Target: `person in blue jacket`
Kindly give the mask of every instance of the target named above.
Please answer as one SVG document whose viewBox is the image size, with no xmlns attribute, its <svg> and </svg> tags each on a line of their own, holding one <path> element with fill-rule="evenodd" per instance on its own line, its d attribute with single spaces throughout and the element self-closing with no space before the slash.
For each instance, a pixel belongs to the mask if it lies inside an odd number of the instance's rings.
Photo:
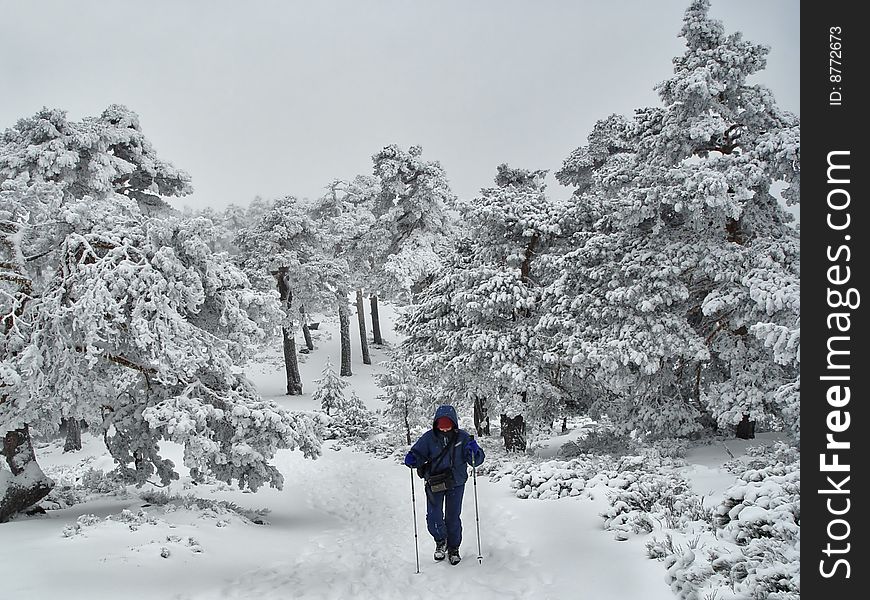
<svg viewBox="0 0 870 600">
<path fill-rule="evenodd" d="M 459 564 L 461 558 L 459 552 L 462 536 L 461 511 L 465 485 L 468 478 L 467 465 L 476 467 L 483 463 L 485 456 L 484 452 L 469 433 L 459 428 L 457 415 L 453 405 L 440 405 L 435 412 L 431 429 L 425 432 L 413 445 L 403 461 L 406 466 L 417 469 L 419 474 L 424 478 L 427 501 L 427 527 L 436 544 L 434 559 L 438 561 L 445 559 L 445 551 L 451 565 Z"/>
</svg>

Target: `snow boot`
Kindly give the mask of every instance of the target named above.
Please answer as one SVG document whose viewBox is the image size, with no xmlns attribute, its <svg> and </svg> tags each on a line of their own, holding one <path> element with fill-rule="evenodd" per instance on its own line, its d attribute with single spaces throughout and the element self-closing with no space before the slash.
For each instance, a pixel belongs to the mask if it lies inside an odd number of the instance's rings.
<svg viewBox="0 0 870 600">
<path fill-rule="evenodd" d="M 443 560 L 445 558 L 445 554 L 447 549 L 447 544 L 446 539 L 442 541 L 436 541 L 436 546 L 434 554 L 434 560 L 439 561 Z"/>
<path fill-rule="evenodd" d="M 448 558 L 450 565 L 454 565 L 458 564 L 461 560 L 459 553 L 459 548 L 448 548 Z"/>
</svg>

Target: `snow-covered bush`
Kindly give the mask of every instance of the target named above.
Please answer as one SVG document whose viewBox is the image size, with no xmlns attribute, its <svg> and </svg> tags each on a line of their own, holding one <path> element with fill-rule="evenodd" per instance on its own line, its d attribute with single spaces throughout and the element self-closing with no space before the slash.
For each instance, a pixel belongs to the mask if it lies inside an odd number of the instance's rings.
<svg viewBox="0 0 870 600">
<path fill-rule="evenodd" d="M 664 559 L 667 570 L 666 581 L 674 592 L 679 600 L 702 600 L 699 591 L 712 573 L 712 569 L 707 561 L 697 559 L 697 551 L 686 548 L 677 553 L 669 555 Z"/>
<path fill-rule="evenodd" d="M 364 439 L 374 431 L 377 425 L 377 419 L 374 413 L 368 410 L 356 394 L 352 393 L 350 397 L 346 400 L 340 411 L 329 417 L 330 421 L 326 425 L 324 431 L 324 439 L 338 439 L 342 440 L 355 439 Z"/>
<path fill-rule="evenodd" d="M 81 534 L 84 528 L 94 525 L 103 521 L 102 519 L 92 514 L 86 514 L 78 517 L 75 523 L 64 527 L 61 534 L 65 537 L 72 537 Z"/>
<path fill-rule="evenodd" d="M 377 420 L 375 414 L 368 410 L 360 399 L 352 391 L 349 398 L 344 394 L 349 383 L 338 375 L 332 367 L 331 363 L 327 360 L 322 373 L 322 377 L 314 382 L 319 386 L 312 399 L 318 403 L 327 417 L 323 429 L 323 439 L 359 439 L 367 437 L 373 430 Z"/>
<path fill-rule="evenodd" d="M 696 495 L 691 491 L 687 482 L 681 477 L 673 473 L 665 473 L 630 471 L 617 480 L 612 480 L 611 484 L 622 484 L 610 497 L 611 506 L 603 513 L 606 529 L 627 533 L 647 533 L 652 532 L 657 523 L 677 525 L 684 513 L 693 520 L 698 516 Z"/>
<path fill-rule="evenodd" d="M 799 461 L 786 465 L 781 463 L 762 469 L 752 469 L 745 471 L 735 485 L 726 490 L 724 499 L 716 509 L 716 523 L 722 530 L 722 536 L 740 545 L 747 545 L 752 538 L 770 537 L 785 540 L 793 540 L 799 537 L 800 525 L 800 472 Z"/>
<path fill-rule="evenodd" d="M 373 455 L 381 459 L 390 459 L 400 464 L 408 450 L 408 446 L 405 441 L 405 435 L 395 431 L 382 431 L 364 439 L 357 440 L 351 445 L 356 449 Z"/>
<path fill-rule="evenodd" d="M 560 455 L 566 458 L 571 458 L 586 454 L 619 456 L 634 454 L 638 449 L 638 445 L 628 434 L 622 434 L 607 430 L 590 430 L 584 437 L 574 441 L 570 441 L 563 444 L 560 450 Z"/>
<path fill-rule="evenodd" d="M 751 446 L 746 449 L 745 455 L 731 460 L 725 463 L 724 468 L 739 476 L 751 468 L 759 470 L 778 463 L 789 464 L 800 460 L 800 452 L 798 447 L 782 442 L 776 442 L 773 444 L 767 445 Z"/>
<path fill-rule="evenodd" d="M 55 481 L 55 486 L 42 502 L 41 506 L 46 509 L 54 509 L 67 508 L 86 501 L 97 495 L 126 495 L 126 486 L 116 470 L 106 472 L 89 466 L 90 461 L 85 460 L 82 464 L 67 466 L 58 466 L 46 470 L 46 474 Z"/>
<path fill-rule="evenodd" d="M 690 446 L 689 440 L 678 438 L 662 438 L 650 442 L 648 451 L 654 455 L 666 458 L 684 458 Z"/>
<path fill-rule="evenodd" d="M 674 543 L 673 537 L 670 533 L 666 533 L 663 539 L 653 536 L 645 543 L 648 558 L 659 560 L 663 560 L 668 556 L 678 552 L 679 546 Z"/>
<path fill-rule="evenodd" d="M 539 463 L 530 461 L 519 465 L 511 476 L 511 488 L 515 490 L 515 495 L 520 498 L 537 499 L 555 499 L 580 495 L 587 486 L 587 482 L 600 474 L 603 461 L 589 456 L 566 461 L 560 460 L 552 460 Z"/>
<path fill-rule="evenodd" d="M 477 440 L 486 453 L 486 459 L 484 463 L 476 468 L 477 476 L 487 476 L 491 482 L 499 482 L 502 478 L 512 476 L 535 462 L 531 456 L 518 456 L 514 453 L 508 452 L 495 436 L 484 436 Z"/>
<path fill-rule="evenodd" d="M 139 495 L 142 500 L 148 505 L 163 506 L 169 504 L 172 500 L 180 498 L 177 494 L 172 494 L 163 490 L 144 490 Z"/>
<path fill-rule="evenodd" d="M 721 502 L 712 512 L 713 535 L 706 535 L 703 547 L 691 553 L 671 540 L 669 533 L 664 542 L 655 539 L 647 544 L 647 552 L 651 557 L 664 560 L 668 568 L 668 580 L 678 597 L 688 599 L 699 598 L 699 590 L 727 587 L 734 591 L 735 597 L 756 600 L 798 600 L 800 596 L 800 480 L 799 460 L 756 468 L 753 464 L 741 474 L 737 483 L 727 489 Z M 766 449 L 754 450 L 750 462 L 755 464 L 759 456 L 795 459 L 794 450 L 782 444 Z M 685 530 L 687 525 L 681 523 L 679 528 Z"/>
<path fill-rule="evenodd" d="M 269 513 L 269 509 L 248 509 L 230 501 L 208 499 L 195 496 L 191 494 L 183 495 L 162 490 L 145 490 L 138 495 L 148 505 L 163 507 L 165 512 L 174 512 L 178 510 L 188 510 L 200 512 L 205 516 L 216 518 L 224 518 L 228 516 L 239 516 L 243 521 L 255 524 L 266 524 L 265 516 Z"/>
</svg>

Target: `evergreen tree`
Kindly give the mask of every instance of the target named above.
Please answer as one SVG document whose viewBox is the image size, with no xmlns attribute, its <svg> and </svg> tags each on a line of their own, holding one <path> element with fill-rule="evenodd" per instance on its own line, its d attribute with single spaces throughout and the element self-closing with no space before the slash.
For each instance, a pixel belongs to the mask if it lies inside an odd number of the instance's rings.
<svg viewBox="0 0 870 600">
<path fill-rule="evenodd" d="M 315 381 L 317 389 L 312 398 L 314 402 L 320 405 L 320 409 L 328 415 L 337 414 L 346 403 L 345 390 L 349 385 L 347 381 L 338 376 L 329 360 L 327 360 L 322 372 L 322 377 Z"/>
<path fill-rule="evenodd" d="M 777 107 L 770 91 L 745 79 L 764 68 L 767 48 L 743 41 L 739 32 L 726 37 L 721 23 L 708 17 L 709 1 L 697 0 L 687 9 L 681 34 L 688 44 L 684 55 L 675 59 L 674 76 L 657 86 L 663 107 L 639 109 L 631 120 L 613 116 L 597 124 L 585 145 L 570 155 L 556 178 L 575 187 L 576 247 L 554 260 L 554 269 L 562 273 L 544 293 L 547 317 L 540 324 L 577 375 L 605 390 L 593 408 L 612 416 L 624 429 L 665 435 L 686 434 L 697 429 L 705 416 L 722 427 L 776 417 L 797 435 L 799 348 L 799 236 L 770 187 L 779 180 L 788 184 L 783 196 L 788 204 L 799 201 L 799 119 Z"/>
<path fill-rule="evenodd" d="M 378 384 L 382 391 L 378 398 L 386 401 L 385 417 L 405 433 L 406 443 L 412 444 L 412 432 L 420 428 L 420 424 L 428 423 L 439 402 L 437 397 L 420 381 L 409 364 L 401 355 L 397 354 L 388 364 L 386 372 L 376 375 Z"/>
<path fill-rule="evenodd" d="M 464 239 L 450 263 L 401 318 L 397 328 L 407 335 L 403 348 L 417 373 L 436 387 L 446 397 L 475 404 L 479 427 L 491 410 L 501 413 L 502 434 L 509 449 L 524 449 L 526 442 L 526 421 L 551 423 L 562 396 L 559 368 L 545 361 L 546 344 L 537 339 L 535 327 L 539 317 L 539 293 L 550 276 L 538 258 L 561 231 L 560 220 L 563 209 L 545 195 L 542 172 L 531 173 L 501 165 L 496 187 L 484 189 L 466 210 L 463 219 L 475 237 Z"/>
<path fill-rule="evenodd" d="M 362 437 L 370 431 L 372 425 L 373 417 L 353 391 L 348 399 L 344 390 L 350 385 L 334 371 L 331 364 L 328 360 L 322 372 L 322 377 L 314 383 L 319 386 L 313 397 L 314 401 L 320 404 L 322 410 L 328 415 L 333 417 L 327 436 L 333 438 Z"/>
<path fill-rule="evenodd" d="M 364 312 L 362 303 L 363 291 L 371 282 L 374 265 L 374 254 L 371 243 L 380 238 L 372 235 L 374 217 L 371 212 L 372 199 L 377 185 L 373 178 L 359 176 L 350 182 L 335 180 L 329 186 L 329 191 L 314 203 L 311 209 L 311 216 L 318 223 L 323 247 L 328 255 L 341 260 L 349 268 L 346 275 L 349 287 L 356 290 L 356 304 L 359 327 L 362 358 L 364 364 L 371 364 L 368 346 Z"/>
<path fill-rule="evenodd" d="M 123 475 L 140 484 L 156 473 L 164 484 L 178 476 L 171 461 L 160 457 L 158 442 L 164 438 L 185 446 L 184 462 L 195 480 L 209 474 L 254 490 L 266 483 L 280 488 L 284 478 L 269 462 L 278 448 L 301 448 L 309 456 L 317 456 L 319 443 L 306 416 L 290 414 L 273 402 L 261 400 L 254 386 L 237 372 L 254 350 L 269 337 L 281 311 L 274 295 L 253 291 L 245 275 L 220 255 L 213 255 L 202 234 L 212 230 L 206 219 L 183 222 L 161 219 L 117 226 L 111 230 L 67 237 L 61 249 L 64 257 L 52 289 L 33 304 L 34 328 L 29 347 L 22 353 L 21 365 L 31 374 L 28 383 L 29 398 L 44 399 L 30 410 L 29 422 L 48 428 L 53 414 L 68 414 L 102 427 L 104 438 Z"/>
<path fill-rule="evenodd" d="M 323 250 L 324 243 L 316 224 L 295 198 L 285 197 L 275 201 L 256 223 L 241 231 L 235 241 L 241 252 L 237 258 L 245 271 L 261 289 L 271 288 L 276 282 L 280 297 L 285 309 L 283 324 L 283 343 L 288 395 L 302 394 L 302 383 L 299 373 L 295 337 L 295 330 L 300 309 L 313 310 L 337 310 L 342 321 L 342 330 L 348 330 L 347 336 L 342 335 L 342 373 L 349 375 L 349 325 L 345 323 L 348 301 L 347 266 L 342 260 L 330 258 Z"/>
<path fill-rule="evenodd" d="M 168 208 L 161 196 L 182 195 L 190 192 L 189 176 L 156 156 L 150 143 L 141 132 L 137 116 L 123 106 L 111 105 L 97 118 L 89 117 L 80 122 L 69 121 L 63 110 L 43 108 L 32 117 L 22 119 L 0 136 L 0 298 L 0 387 L 0 432 L 3 436 L 2 452 L 15 478 L 14 483 L 0 491 L 0 521 L 36 502 L 49 492 L 53 484 L 39 469 L 31 443 L 29 424 L 13 410 L 12 396 L 16 387 L 26 383 L 26 374 L 21 374 L 19 360 L 32 332 L 27 313 L 33 300 L 42 294 L 57 264 L 61 242 L 68 233 L 89 230 L 104 222 L 112 222 L 117 214 L 136 214 L 160 212 Z M 58 421 L 66 421 L 68 429 L 78 426 L 78 421 L 60 413 Z"/>
<path fill-rule="evenodd" d="M 277 447 L 300 447 L 313 456 L 319 443 L 307 423 L 260 399 L 251 385 L 232 372 L 245 361 L 250 345 L 266 336 L 277 309 L 274 298 L 253 292 L 243 274 L 208 252 L 208 226 L 204 221 L 174 222 L 163 197 L 190 192 L 189 177 L 157 157 L 139 127 L 137 116 L 122 106 L 111 106 L 99 117 L 71 123 L 62 111 L 45 109 L 4 132 L 0 141 L 0 376 L 0 431 L 3 435 L 3 453 L 13 476 L 0 491 L 0 521 L 40 500 L 53 484 L 39 469 L 30 439 L 31 427 L 43 434 L 56 433 L 59 423 L 84 421 L 103 434 L 121 470 L 140 483 L 156 471 L 164 481 L 176 477 L 172 463 L 159 457 L 158 440 L 170 438 L 185 445 L 185 461 L 196 477 L 208 472 L 253 488 L 267 482 L 280 486 L 281 476 L 268 463 Z M 255 421 L 261 430 L 247 431 Z"/>
<path fill-rule="evenodd" d="M 380 183 L 380 193 L 374 200 L 372 212 L 376 219 L 375 229 L 383 238 L 383 253 L 376 261 L 374 289 L 386 297 L 407 300 L 413 292 L 424 286 L 443 265 L 442 255 L 449 250 L 449 211 L 454 208 L 455 199 L 440 163 L 422 160 L 422 147 L 413 145 L 407 152 L 395 145 L 388 145 L 373 156 L 374 172 Z"/>
</svg>

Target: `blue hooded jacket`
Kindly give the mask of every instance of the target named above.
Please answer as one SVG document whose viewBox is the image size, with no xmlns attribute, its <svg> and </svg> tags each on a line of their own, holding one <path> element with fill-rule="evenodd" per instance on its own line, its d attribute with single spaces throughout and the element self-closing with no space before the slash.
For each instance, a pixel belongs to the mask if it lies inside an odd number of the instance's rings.
<svg viewBox="0 0 870 600">
<path fill-rule="evenodd" d="M 459 428 L 457 415 L 453 406 L 447 405 L 442 405 L 437 408 L 433 418 L 432 428 L 424 433 L 411 448 L 410 452 L 417 456 L 417 464 L 422 466 L 422 476 L 427 479 L 430 474 L 445 470 L 452 465 L 454 484 L 459 485 L 465 484 L 468 478 L 468 473 L 466 465 L 478 466 L 484 462 L 485 454 L 482 448 L 473 456 L 471 451 L 466 450 L 466 446 L 471 438 L 470 434 Z M 437 430 L 436 423 L 441 416 L 446 416 L 451 419 L 454 425 L 454 429 L 446 433 Z M 448 450 L 437 464 L 431 464 L 439 455 L 448 443 L 452 445 L 452 450 Z"/>
</svg>

